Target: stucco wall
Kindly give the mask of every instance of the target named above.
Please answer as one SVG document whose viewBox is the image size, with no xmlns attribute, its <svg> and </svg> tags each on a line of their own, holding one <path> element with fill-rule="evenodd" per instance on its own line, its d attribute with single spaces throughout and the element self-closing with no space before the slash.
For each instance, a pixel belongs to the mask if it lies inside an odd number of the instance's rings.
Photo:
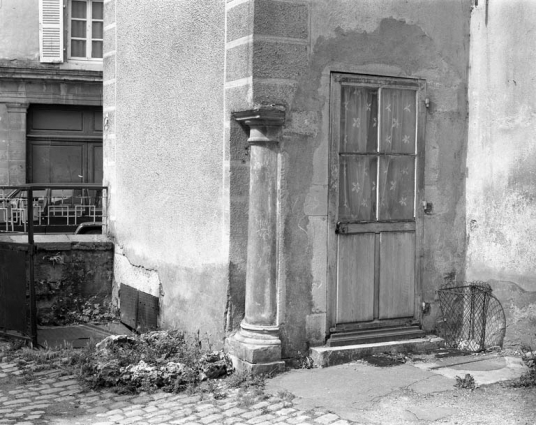
<svg viewBox="0 0 536 425">
<path fill-rule="evenodd" d="M 436 290 L 447 278 L 463 279 L 465 252 L 465 151 L 467 139 L 467 77 L 469 46 L 470 0 L 452 0 L 441 2 L 423 0 L 399 1 L 360 1 L 326 0 L 306 1 L 228 1 L 227 23 L 234 29 L 227 34 L 226 104 L 231 112 L 250 108 L 260 104 L 281 104 L 287 108 L 280 159 L 280 220 L 282 235 L 278 265 L 279 303 L 279 321 L 283 343 L 283 358 L 305 351 L 309 344 L 322 344 L 326 335 L 328 304 L 327 273 L 328 205 L 329 80 L 331 71 L 422 78 L 427 81 L 427 95 L 430 100 L 426 123 L 425 198 L 433 204 L 433 212 L 424 219 L 423 301 L 431 303 L 431 312 L 423 317 L 425 329 L 433 330 L 439 309 L 436 300 Z M 230 146 L 240 146 L 240 136 L 230 131 Z"/>
<path fill-rule="evenodd" d="M 56 69 L 70 69 L 102 71 L 102 61 L 68 60 L 65 53 L 63 63 L 55 64 L 40 64 L 39 35 L 39 0 L 3 0 L 0 4 L 0 66 L 21 67 L 34 67 Z M 66 54 L 69 47 L 68 40 L 68 9 L 63 7 L 64 31 L 64 51 Z"/>
<path fill-rule="evenodd" d="M 468 174 L 467 183 L 467 222 L 468 244 L 467 279 L 488 281 L 505 309 L 507 320 L 506 345 L 515 345 L 522 343 L 534 345 L 536 328 L 536 144 L 535 134 L 536 126 L 536 83 L 533 64 L 536 60 L 534 24 L 536 17 L 536 4 L 529 0 L 481 2 L 472 12 L 471 33 L 471 68 L 469 89 L 470 113 L 469 141 L 467 159 Z"/>
<path fill-rule="evenodd" d="M 134 2 L 121 0 L 108 3 L 105 11 L 106 31 L 104 74 L 105 154 L 105 182 L 111 186 L 110 207 L 110 231 L 117 246 L 114 271 L 116 288 L 122 283 L 160 297 L 160 326 L 209 333 L 215 343 L 223 336 L 228 276 L 228 235 L 224 223 L 226 206 L 223 202 L 223 123 L 224 3 L 218 0 L 202 1 L 146 0 Z"/>
<path fill-rule="evenodd" d="M 39 60 L 39 17 L 38 0 L 3 0 L 0 6 L 0 41 L 0 59 Z"/>
</svg>

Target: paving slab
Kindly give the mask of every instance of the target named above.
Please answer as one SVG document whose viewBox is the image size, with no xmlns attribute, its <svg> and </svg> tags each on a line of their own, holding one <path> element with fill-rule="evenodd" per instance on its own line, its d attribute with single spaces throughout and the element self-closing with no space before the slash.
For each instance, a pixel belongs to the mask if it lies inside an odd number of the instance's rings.
<svg viewBox="0 0 536 425">
<path fill-rule="evenodd" d="M 425 394 L 453 389 L 456 382 L 455 378 L 437 376 L 432 372 L 406 364 L 394 367 L 378 368 L 359 362 L 321 369 L 305 370 L 294 370 L 268 381 L 267 388 L 269 392 L 277 393 L 281 391 L 288 391 L 297 396 L 293 403 L 300 409 L 328 408 L 343 418 L 349 420 L 358 421 L 363 420 L 362 412 L 374 405 L 377 401 L 395 391 L 405 390 L 421 382 L 420 392 Z M 428 380 L 427 385 L 421 385 Z"/>
<path fill-rule="evenodd" d="M 451 357 L 432 362 L 410 362 L 402 365 L 389 367 L 376 367 L 363 362 L 358 362 L 321 369 L 307 370 L 294 370 L 274 378 L 268 382 L 267 390 L 275 394 L 287 391 L 298 397 L 292 401 L 298 409 L 306 410 L 320 408 L 328 409 L 342 418 L 348 420 L 366 423 L 373 422 L 380 411 L 389 411 L 402 422 L 432 422 L 449 417 L 457 412 L 457 408 L 450 406 L 441 406 L 427 400 L 441 393 L 458 391 L 455 386 L 457 376 L 464 377 L 468 373 L 472 375 L 479 386 L 517 378 L 528 370 L 520 358 L 492 355 L 479 357 L 465 356 Z M 411 401 L 403 402 L 406 393 L 421 396 L 418 407 Z M 379 407 L 383 400 L 389 398 L 389 405 L 383 408 Z M 392 395 L 395 400 L 401 402 L 393 404 Z"/>
<path fill-rule="evenodd" d="M 474 378 L 476 385 L 487 385 L 503 381 L 507 381 L 519 378 L 523 374 L 527 372 L 528 368 L 521 358 L 513 357 L 491 356 L 476 358 L 472 361 L 466 357 L 449 358 L 448 362 L 428 363 L 416 363 L 414 367 L 450 378 L 455 379 L 456 376 L 463 377 L 468 373 Z"/>
</svg>

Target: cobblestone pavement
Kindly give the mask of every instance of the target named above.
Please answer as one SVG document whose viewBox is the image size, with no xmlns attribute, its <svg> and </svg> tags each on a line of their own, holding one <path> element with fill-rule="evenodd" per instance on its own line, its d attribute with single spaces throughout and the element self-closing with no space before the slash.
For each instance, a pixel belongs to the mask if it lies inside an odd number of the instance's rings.
<svg viewBox="0 0 536 425">
<path fill-rule="evenodd" d="M 282 393 L 277 396 L 270 396 L 253 392 L 246 392 L 235 389 L 227 391 L 223 399 L 216 399 L 212 396 L 202 395 L 171 394 L 161 392 L 149 395 L 119 395 L 109 391 L 84 391 L 73 375 L 66 375 L 63 370 L 52 370 L 37 372 L 29 376 L 24 374 L 15 363 L 0 363 L 0 424 L 63 424 L 67 425 L 84 424 L 100 425 L 115 424 L 255 424 L 259 425 L 276 424 L 286 424 L 343 425 L 351 423 L 327 411 L 302 411 L 294 407 L 288 393 Z"/>
</svg>

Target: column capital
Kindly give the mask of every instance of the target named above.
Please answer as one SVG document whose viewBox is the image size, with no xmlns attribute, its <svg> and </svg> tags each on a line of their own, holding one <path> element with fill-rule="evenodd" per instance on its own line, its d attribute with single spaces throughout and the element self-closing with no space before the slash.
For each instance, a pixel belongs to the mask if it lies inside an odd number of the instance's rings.
<svg viewBox="0 0 536 425">
<path fill-rule="evenodd" d="M 29 105 L 28 103 L 22 103 L 8 102 L 10 103 L 5 103 L 7 110 L 8 113 L 26 113 Z"/>
<path fill-rule="evenodd" d="M 253 144 L 266 143 L 278 143 L 280 139 L 281 128 L 284 124 L 285 120 L 285 109 L 283 106 L 271 105 L 233 113 L 233 117 L 237 122 L 242 123 L 249 127 L 250 131 L 250 135 L 247 141 Z"/>
</svg>

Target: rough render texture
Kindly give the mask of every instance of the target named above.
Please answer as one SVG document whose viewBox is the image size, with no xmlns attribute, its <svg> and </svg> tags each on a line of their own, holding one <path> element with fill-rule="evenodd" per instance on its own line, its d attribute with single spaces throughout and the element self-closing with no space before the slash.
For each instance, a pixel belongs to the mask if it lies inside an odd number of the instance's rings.
<svg viewBox="0 0 536 425">
<path fill-rule="evenodd" d="M 469 144 L 467 158 L 468 175 L 467 184 L 467 223 L 468 245 L 467 279 L 488 281 L 505 309 L 507 324 L 505 345 L 528 344 L 534 346 L 536 339 L 536 186 L 536 140 L 534 135 L 536 128 L 536 83 L 533 64 L 536 60 L 536 54 L 533 48 L 536 38 L 533 30 L 536 17 L 536 3 L 526 0 L 517 0 L 510 2 L 499 1 L 480 6 L 473 10 L 471 28 L 471 68 L 469 89 L 470 111 Z"/>
<path fill-rule="evenodd" d="M 104 81 L 116 77 L 115 104 L 104 104 L 104 111 L 110 115 L 109 130 L 116 133 L 116 137 L 105 141 L 107 154 L 116 158 L 112 168 L 105 170 L 105 180 L 111 187 L 111 231 L 117 246 L 115 273 L 115 286 L 123 283 L 160 297 L 160 326 L 207 332 L 215 343 L 223 337 L 229 270 L 229 239 L 224 224 L 229 201 L 223 191 L 224 174 L 222 140 L 224 132 L 222 121 L 223 113 L 224 4 L 219 0 L 178 2 L 170 0 L 156 2 L 145 0 L 134 3 L 123 1 L 115 2 L 116 30 L 109 35 L 115 36 L 116 55 L 114 68 L 104 69 Z"/>
<path fill-rule="evenodd" d="M 0 41 L 0 59 L 39 60 L 39 15 L 38 0 L 26 0 L 22 2 L 19 0 L 4 0 L 0 7 Z"/>
<path fill-rule="evenodd" d="M 228 42 L 254 33 L 253 42 L 229 48 L 227 58 L 227 81 L 251 77 L 251 84 L 228 88 L 226 92 L 226 106 L 229 112 L 267 103 L 283 104 L 287 109 L 284 138 L 281 148 L 280 185 L 282 239 L 280 243 L 279 268 L 280 301 L 279 310 L 284 358 L 306 351 L 308 345 L 321 345 L 326 337 L 327 289 L 327 212 L 329 101 L 329 76 L 332 71 L 424 78 L 427 82 L 427 94 L 431 103 L 426 122 L 426 200 L 435 206 L 432 215 L 426 216 L 423 270 L 423 300 L 432 304 L 431 313 L 423 317 L 425 329 L 433 329 L 439 312 L 436 289 L 449 277 L 463 278 L 465 250 L 465 203 L 464 180 L 467 133 L 467 75 L 469 51 L 470 0 L 458 0 L 431 3 L 423 0 L 378 2 L 374 1 L 349 2 L 340 0 L 305 2 L 272 2 L 264 8 L 264 2 L 250 0 L 231 8 L 228 13 L 228 22 L 242 22 L 226 34 Z M 289 20 L 291 15 L 295 25 L 274 35 L 270 30 Z M 287 16 L 262 13 L 269 8 L 275 9 L 284 3 Z M 231 218 L 247 227 L 247 216 L 240 217 L 231 210 Z M 303 44 L 305 27 L 309 27 L 307 43 Z M 231 131 L 230 145 L 237 143 Z M 262 38 L 276 35 L 286 39 Z"/>
</svg>

